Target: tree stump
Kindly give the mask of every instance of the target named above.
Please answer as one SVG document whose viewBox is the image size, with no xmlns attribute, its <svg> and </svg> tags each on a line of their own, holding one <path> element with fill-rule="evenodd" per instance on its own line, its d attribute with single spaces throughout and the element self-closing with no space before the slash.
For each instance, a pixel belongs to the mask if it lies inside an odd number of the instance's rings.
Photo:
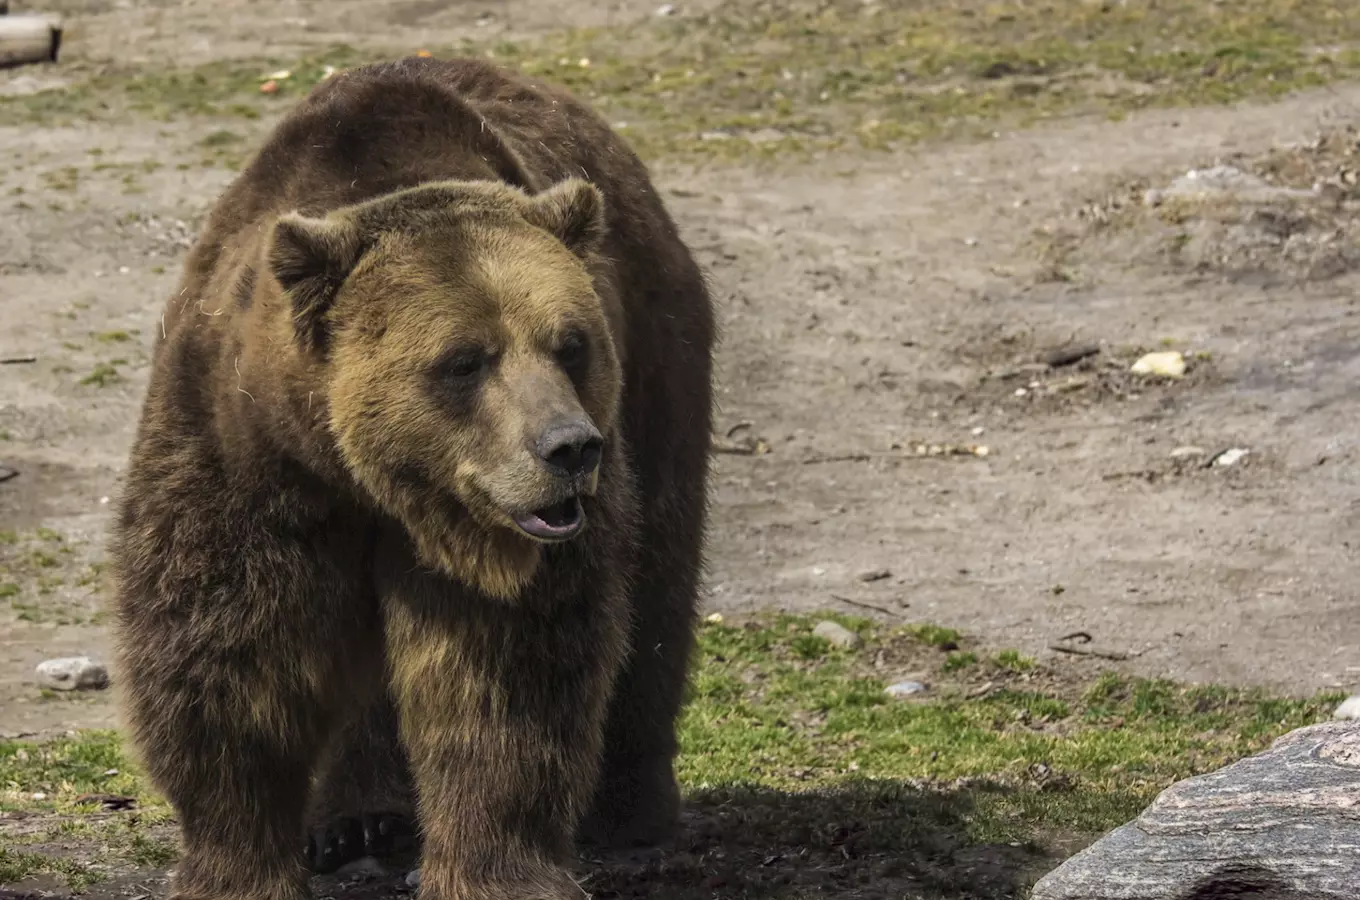
<svg viewBox="0 0 1360 900">
<path fill-rule="evenodd" d="M 0 16 L 0 68 L 40 62 L 56 62 L 61 42 L 62 28 L 60 20 L 51 16 L 35 15 L 11 16 Z"/>
</svg>

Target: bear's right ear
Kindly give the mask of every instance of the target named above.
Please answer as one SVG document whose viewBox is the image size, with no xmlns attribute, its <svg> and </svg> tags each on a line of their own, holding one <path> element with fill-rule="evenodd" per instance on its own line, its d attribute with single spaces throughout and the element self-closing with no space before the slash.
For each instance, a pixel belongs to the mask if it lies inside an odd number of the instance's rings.
<svg viewBox="0 0 1360 900">
<path fill-rule="evenodd" d="M 524 213 L 527 220 L 559 238 L 573 253 L 585 257 L 599 249 L 606 233 L 606 219 L 604 198 L 599 189 L 591 183 L 579 178 L 568 178 L 529 198 Z"/>
<path fill-rule="evenodd" d="M 321 350 L 326 342 L 325 316 L 340 288 L 363 254 L 363 245 L 358 227 L 353 222 L 343 219 L 307 217 L 297 213 L 282 215 L 275 223 L 270 241 L 269 266 L 291 302 L 297 337 L 305 349 Z"/>
</svg>

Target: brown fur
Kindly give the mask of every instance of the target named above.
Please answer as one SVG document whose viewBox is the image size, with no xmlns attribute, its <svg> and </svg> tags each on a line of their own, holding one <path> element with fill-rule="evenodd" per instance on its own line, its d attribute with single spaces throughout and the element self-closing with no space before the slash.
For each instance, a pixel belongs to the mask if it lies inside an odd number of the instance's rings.
<svg viewBox="0 0 1360 900">
<path fill-rule="evenodd" d="M 165 313 L 114 538 L 120 680 L 135 744 L 180 815 L 184 846 L 177 897 L 298 900 L 307 893 L 302 838 L 310 820 L 401 808 L 415 798 L 423 837 L 422 896 L 454 898 L 567 898 L 581 893 L 562 867 L 578 824 L 595 840 L 657 839 L 674 827 L 679 801 L 672 766 L 701 565 L 711 407 L 712 306 L 700 274 L 638 160 L 598 118 L 567 95 L 477 62 L 409 59 L 332 77 L 286 117 L 214 210 Z M 604 441 L 598 473 L 548 474 L 531 448 L 560 421 L 590 422 Z M 580 497 L 588 527 L 561 544 L 530 540 L 513 522 L 570 494 Z"/>
</svg>

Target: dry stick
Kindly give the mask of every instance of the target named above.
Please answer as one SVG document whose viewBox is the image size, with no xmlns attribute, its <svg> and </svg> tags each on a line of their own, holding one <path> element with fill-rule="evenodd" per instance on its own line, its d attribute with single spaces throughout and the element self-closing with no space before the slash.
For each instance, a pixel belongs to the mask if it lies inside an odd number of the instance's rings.
<svg viewBox="0 0 1360 900">
<path fill-rule="evenodd" d="M 714 438 L 711 445 L 712 453 L 752 456 L 757 454 L 757 447 L 753 444 L 740 443 L 718 438 Z"/>
<path fill-rule="evenodd" d="M 862 608 L 876 611 L 893 616 L 898 616 L 902 615 L 902 610 L 894 610 L 866 601 L 857 600 L 836 594 L 831 594 L 832 599 L 850 605 Z"/>
<path fill-rule="evenodd" d="M 1139 656 L 1142 652 L 1128 652 L 1116 650 L 1106 650 L 1077 645 L 1067 645 L 1054 643 L 1049 645 L 1049 649 L 1067 654 L 1100 658 L 1115 661 L 1123 661 Z"/>
<path fill-rule="evenodd" d="M 1095 343 L 1069 345 L 1053 350 L 1046 354 L 1043 361 L 1051 367 L 1056 368 L 1068 366 L 1099 353 L 1101 349 L 1099 344 Z"/>
<path fill-rule="evenodd" d="M 863 453 L 854 453 L 839 455 L 833 455 L 825 456 L 821 455 L 809 457 L 802 460 L 802 464 L 807 465 L 840 462 L 863 462 L 871 460 L 874 456 L 869 453 L 865 452 Z"/>
<path fill-rule="evenodd" d="M 32 356 L 19 356 L 0 359 L 0 364 L 6 365 L 11 364 L 35 363 L 38 357 L 34 355 Z"/>
</svg>

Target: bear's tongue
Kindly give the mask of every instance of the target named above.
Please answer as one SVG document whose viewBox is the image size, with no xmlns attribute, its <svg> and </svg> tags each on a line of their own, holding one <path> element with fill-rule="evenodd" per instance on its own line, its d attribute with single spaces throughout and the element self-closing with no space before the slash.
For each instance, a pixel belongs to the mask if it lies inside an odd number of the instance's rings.
<svg viewBox="0 0 1360 900">
<path fill-rule="evenodd" d="M 578 498 L 572 498 L 555 505 L 535 511 L 516 520 L 518 526 L 531 536 L 550 540 L 567 538 L 575 534 L 583 523 L 583 511 Z"/>
<path fill-rule="evenodd" d="M 579 503 L 576 499 L 572 498 L 556 505 L 540 511 L 536 514 L 545 524 L 554 529 L 571 527 L 575 524 L 580 512 Z"/>
</svg>

